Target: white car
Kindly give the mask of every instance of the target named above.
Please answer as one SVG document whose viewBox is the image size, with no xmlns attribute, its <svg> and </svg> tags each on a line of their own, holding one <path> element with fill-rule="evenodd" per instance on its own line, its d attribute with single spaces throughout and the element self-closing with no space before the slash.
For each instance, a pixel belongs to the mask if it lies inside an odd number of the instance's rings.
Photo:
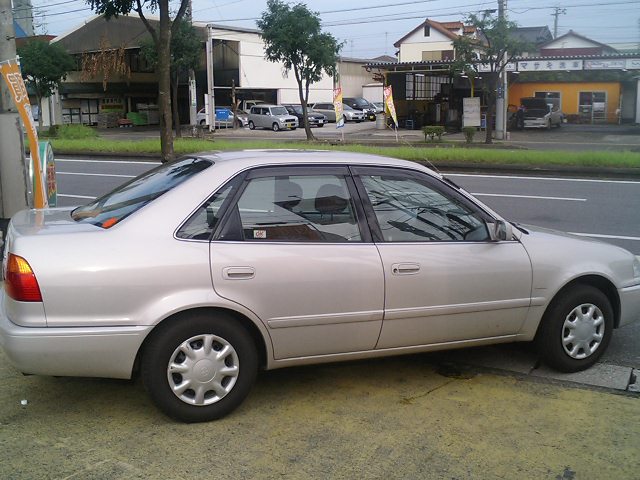
<svg viewBox="0 0 640 480">
<path fill-rule="evenodd" d="M 25 374 L 129 378 L 139 373 L 154 403 L 169 416 L 187 422 L 212 420 L 230 413 L 248 395 L 258 370 L 536 339 L 543 361 L 561 371 L 577 371 L 593 365 L 607 348 L 614 329 L 640 318 L 640 259 L 622 248 L 535 227 L 512 225 L 455 184 L 417 163 L 382 157 L 333 151 L 253 151 L 192 156 L 159 166 L 85 206 L 74 209 L 24 210 L 11 219 L 3 261 L 4 289 L 0 298 L 0 343 L 12 365 Z"/>
</svg>

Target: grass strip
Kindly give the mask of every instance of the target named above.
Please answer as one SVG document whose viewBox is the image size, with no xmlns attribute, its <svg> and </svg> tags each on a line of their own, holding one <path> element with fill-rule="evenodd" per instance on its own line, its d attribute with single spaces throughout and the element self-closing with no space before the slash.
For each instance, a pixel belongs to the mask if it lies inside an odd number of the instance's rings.
<svg viewBox="0 0 640 480">
<path fill-rule="evenodd" d="M 541 166 L 546 165 L 598 167 L 640 168 L 640 153 L 627 151 L 557 151 L 517 150 L 482 148 L 403 146 L 381 146 L 350 144 L 344 145 L 333 145 L 326 143 L 312 143 L 293 141 L 288 142 L 264 140 L 235 141 L 220 139 L 216 140 L 176 139 L 174 145 L 176 154 L 185 154 L 216 150 L 269 149 L 314 149 L 347 151 L 381 155 L 415 161 L 480 164 Z M 96 153 L 160 155 L 160 139 L 129 141 L 99 139 L 52 139 L 53 150 L 58 153 Z"/>
</svg>

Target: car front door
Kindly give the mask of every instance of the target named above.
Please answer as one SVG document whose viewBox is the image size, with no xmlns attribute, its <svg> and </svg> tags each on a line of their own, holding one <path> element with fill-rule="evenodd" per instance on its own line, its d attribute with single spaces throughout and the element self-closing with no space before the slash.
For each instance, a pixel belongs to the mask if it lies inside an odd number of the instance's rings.
<svg viewBox="0 0 640 480">
<path fill-rule="evenodd" d="M 270 332 L 276 359 L 369 350 L 374 348 L 381 330 L 384 300 L 384 278 L 380 256 L 367 228 L 361 203 L 354 200 L 358 195 L 347 167 L 292 166 L 285 168 L 264 167 L 249 172 L 226 209 L 210 247 L 210 259 L 213 287 L 218 294 L 251 310 L 264 322 Z"/>
<path fill-rule="evenodd" d="M 422 172 L 388 168 L 354 168 L 355 179 L 362 196 L 371 221 L 375 240 L 383 262 L 385 281 L 385 313 L 381 335 L 376 348 L 389 348 L 413 345 L 423 345 L 491 338 L 495 340 L 510 338 L 518 332 L 525 319 L 530 303 L 532 276 L 530 260 L 523 246 L 516 240 L 495 242 L 490 240 L 486 222 L 493 219 L 454 188 Z"/>
</svg>

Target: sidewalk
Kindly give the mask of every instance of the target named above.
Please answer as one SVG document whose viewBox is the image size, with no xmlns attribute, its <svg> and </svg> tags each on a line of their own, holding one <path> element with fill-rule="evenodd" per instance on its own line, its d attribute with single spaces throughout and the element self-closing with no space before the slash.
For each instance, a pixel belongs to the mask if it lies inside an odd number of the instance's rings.
<svg viewBox="0 0 640 480">
<path fill-rule="evenodd" d="M 550 383 L 543 379 L 496 375 L 452 367 L 429 354 L 368 361 L 286 369 L 260 373 L 257 385 L 241 408 L 221 421 L 191 425 L 177 424 L 165 418 L 151 405 L 139 382 L 21 376 L 10 368 L 0 352 L 0 445 L 3 450 L 0 478 L 176 479 L 214 471 L 227 478 L 275 479 L 444 479 L 629 479 L 638 478 L 640 434 L 640 400 L 626 395 Z"/>
</svg>

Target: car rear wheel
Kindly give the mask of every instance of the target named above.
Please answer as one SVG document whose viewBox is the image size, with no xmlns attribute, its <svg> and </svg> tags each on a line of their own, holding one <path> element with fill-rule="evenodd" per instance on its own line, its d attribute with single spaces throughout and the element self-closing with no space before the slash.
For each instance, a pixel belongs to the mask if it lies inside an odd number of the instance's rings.
<svg viewBox="0 0 640 480">
<path fill-rule="evenodd" d="M 590 367 L 600 358 L 605 351 L 610 341 L 613 328 L 613 310 L 609 301 L 603 292 L 594 287 L 586 285 L 577 285 L 554 299 L 545 313 L 536 338 L 536 342 L 543 361 L 550 366 L 562 372 L 576 372 Z"/>
<path fill-rule="evenodd" d="M 143 382 L 153 402 L 167 415 L 177 420 L 190 423 L 208 421 L 223 417 L 239 406 L 248 394 L 256 378 L 258 361 L 255 344 L 246 329 L 231 317 L 223 314 L 195 313 L 180 317 L 165 326 L 160 325 L 150 338 L 142 358 L 142 374 Z"/>
<path fill-rule="evenodd" d="M 255 129 L 255 125 L 254 125 L 253 121 L 249 121 L 248 124 L 250 129 L 253 130 Z"/>
<path fill-rule="evenodd" d="M 274 122 L 272 125 L 272 130 L 275 132 L 279 131 L 280 129 L 279 125 L 277 124 L 279 123 Z"/>
</svg>

